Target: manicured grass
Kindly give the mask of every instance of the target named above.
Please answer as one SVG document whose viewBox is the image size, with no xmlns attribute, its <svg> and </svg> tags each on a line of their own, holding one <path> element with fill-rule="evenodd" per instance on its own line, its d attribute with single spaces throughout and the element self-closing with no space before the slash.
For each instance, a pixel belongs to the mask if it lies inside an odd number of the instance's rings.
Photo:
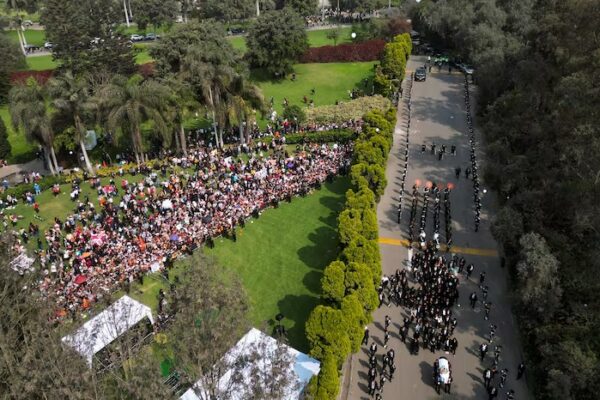
<svg viewBox="0 0 600 400">
<path fill-rule="evenodd" d="M 327 36 L 328 32 L 336 29 L 317 30 L 309 31 L 308 30 L 307 35 L 310 48 L 311 47 L 319 47 L 329 45 L 334 45 L 334 41 L 332 39 L 328 39 Z M 337 40 L 337 45 L 341 44 L 351 42 L 351 27 L 343 27 L 339 29 L 339 36 Z"/>
<path fill-rule="evenodd" d="M 363 80 L 372 75 L 375 62 L 361 62 L 357 63 L 334 63 L 312 64 L 294 64 L 294 70 L 296 74 L 296 80 L 292 81 L 290 76 L 278 81 L 260 81 L 258 76 L 254 76 L 263 92 L 264 97 L 267 102 L 273 97 L 275 109 L 280 116 L 283 109 L 283 101 L 286 97 L 290 104 L 304 105 L 303 96 L 314 100 L 315 106 L 333 104 L 338 100 L 349 100 L 349 91 L 362 85 Z M 314 87 L 315 95 L 311 97 L 311 91 Z"/>
<path fill-rule="evenodd" d="M 334 41 L 327 38 L 327 33 L 333 29 L 329 29 L 327 30 L 323 30 L 307 31 L 308 42 L 310 47 L 319 47 L 327 45 L 334 45 Z M 231 36 L 227 38 L 230 41 L 234 48 L 244 52 L 247 50 L 246 40 L 245 36 Z M 347 43 L 351 41 L 351 27 L 344 27 L 339 29 L 340 33 L 337 44 Z"/>
<path fill-rule="evenodd" d="M 10 142 L 12 150 L 12 155 L 9 161 L 14 162 L 11 160 L 21 161 L 29 155 L 35 150 L 35 146 L 26 141 L 25 135 L 18 132 L 13 129 L 9 112 L 7 104 L 0 107 L 0 118 L 2 118 L 7 129 L 9 142 Z"/>
<path fill-rule="evenodd" d="M 234 48 L 242 52 L 243 53 L 247 51 L 246 38 L 243 36 L 230 36 L 226 38 L 229 40 L 233 47 Z"/>
<path fill-rule="evenodd" d="M 39 71 L 55 69 L 59 64 L 53 60 L 52 55 L 45 55 L 41 56 L 26 57 L 26 59 L 28 70 L 34 70 Z"/>
<path fill-rule="evenodd" d="M 238 228 L 237 243 L 227 239 L 216 240 L 216 247 L 211 250 L 205 250 L 207 254 L 215 256 L 219 264 L 236 271 L 240 276 L 249 296 L 252 306 L 250 318 L 255 327 L 262 327 L 279 313 L 285 315 L 284 324 L 288 330 L 288 337 L 292 345 L 302 351 L 308 351 L 308 346 L 304 331 L 305 323 L 311 310 L 320 302 L 319 297 L 321 290 L 320 281 L 324 267 L 338 256 L 337 216 L 345 201 L 345 193 L 349 186 L 348 178 L 341 178 L 331 183 L 325 184 L 322 189 L 304 198 L 294 198 L 291 203 L 280 203 L 279 209 L 267 210 L 259 219 L 247 221 L 245 228 Z"/>
<path fill-rule="evenodd" d="M 154 61 L 153 60 L 153 58 L 149 54 L 147 46 L 143 46 L 145 47 L 141 47 L 136 51 L 135 60 L 136 64 L 143 64 Z"/>
<path fill-rule="evenodd" d="M 23 32 L 25 33 L 25 38 L 28 44 L 32 45 L 43 46 L 46 41 L 45 35 L 45 31 L 41 30 L 31 30 L 27 29 Z M 16 42 L 18 42 L 17 30 L 11 30 L 9 31 L 5 31 L 6 34 Z"/>
</svg>

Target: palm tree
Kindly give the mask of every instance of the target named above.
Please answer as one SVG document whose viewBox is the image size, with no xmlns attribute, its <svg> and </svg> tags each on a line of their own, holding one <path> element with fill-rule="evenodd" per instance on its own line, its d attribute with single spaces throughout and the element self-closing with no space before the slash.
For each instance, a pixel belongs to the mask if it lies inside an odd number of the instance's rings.
<svg viewBox="0 0 600 400">
<path fill-rule="evenodd" d="M 28 140 L 38 142 L 44 150 L 44 154 L 51 173 L 55 175 L 58 170 L 58 163 L 57 163 L 53 145 L 55 135 L 52 129 L 51 118 L 43 88 L 38 85 L 36 81 L 30 78 L 25 85 L 17 85 L 12 88 L 9 95 L 10 112 L 13 126 L 17 129 L 22 128 Z"/>
<path fill-rule="evenodd" d="M 134 153 L 138 164 L 147 160 L 144 150 L 141 128 L 142 124 L 147 121 L 153 121 L 154 127 L 164 136 L 168 130 L 165 116 L 167 111 L 170 94 L 167 87 L 153 80 L 144 81 L 141 76 L 136 75 L 128 79 L 122 76 L 115 76 L 112 82 L 100 88 L 97 95 L 96 102 L 98 108 L 106 113 L 107 125 L 112 129 L 120 128 L 124 131 L 128 131 L 131 135 Z"/>
<path fill-rule="evenodd" d="M 232 125 L 237 124 L 239 129 L 239 139 L 241 144 L 248 140 L 250 124 L 255 117 L 255 109 L 261 112 L 265 112 L 264 99 L 261 89 L 250 83 L 242 75 L 238 75 L 231 83 L 228 88 L 227 94 L 228 114 L 228 122 Z M 244 121 L 246 124 L 246 131 L 244 135 Z"/>
<path fill-rule="evenodd" d="M 76 140 L 79 144 L 85 161 L 86 167 L 91 174 L 94 174 L 94 170 L 89 159 L 85 146 L 85 138 L 87 131 L 84 121 L 85 116 L 89 113 L 91 108 L 89 87 L 88 83 L 85 79 L 74 77 L 71 71 L 68 71 L 58 78 L 52 80 L 48 83 L 49 91 L 52 101 L 53 108 L 68 119 L 70 125 L 74 128 Z"/>
<path fill-rule="evenodd" d="M 198 102 L 206 105 L 211 111 L 214 124 L 214 134 L 217 147 L 223 147 L 223 141 L 222 136 L 227 117 L 226 97 L 228 88 L 237 75 L 233 67 L 234 61 L 230 55 L 222 54 L 215 54 L 210 60 L 206 60 L 206 50 L 201 46 L 195 46 L 189 50 L 188 54 L 184 60 L 183 66 L 182 77 L 192 84 L 194 91 L 194 96 Z"/>
<path fill-rule="evenodd" d="M 187 155 L 187 144 L 183 122 L 186 116 L 190 111 L 199 108 L 199 103 L 195 101 L 193 91 L 189 84 L 182 79 L 172 78 L 167 81 L 166 83 L 171 90 L 171 94 L 170 101 L 172 109 L 175 114 L 173 120 L 176 125 L 177 132 L 175 133 L 175 137 L 178 148 L 185 155 Z"/>
</svg>

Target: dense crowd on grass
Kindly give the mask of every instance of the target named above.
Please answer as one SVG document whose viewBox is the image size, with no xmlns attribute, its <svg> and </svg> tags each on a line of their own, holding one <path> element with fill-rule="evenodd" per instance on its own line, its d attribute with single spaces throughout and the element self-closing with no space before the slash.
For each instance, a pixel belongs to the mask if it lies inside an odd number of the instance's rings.
<svg viewBox="0 0 600 400">
<path fill-rule="evenodd" d="M 140 166 L 137 172 L 143 174 L 144 179 L 135 185 L 118 176 L 102 187 L 97 179 L 72 183 L 72 197 L 77 211 L 63 220 L 55 217 L 54 224 L 44 234 L 48 247 L 38 252 L 39 260 L 46 277 L 40 286 L 43 292 L 58 305 L 61 315 L 84 308 L 121 286 L 143 277 L 148 271 L 158 271 L 170 267 L 178 255 L 191 252 L 203 243 L 211 243 L 213 237 L 225 234 L 235 236 L 235 228 L 251 216 L 257 217 L 262 210 L 297 195 L 305 195 L 323 182 L 350 166 L 351 144 L 307 144 L 294 155 L 287 154 L 283 146 L 272 142 L 262 148 L 268 156 L 252 156 L 246 161 L 236 157 L 235 150 L 219 151 L 202 146 L 191 148 L 187 157 L 170 159 L 160 171 Z M 95 207 L 89 198 L 79 198 L 77 192 L 80 185 L 92 185 L 99 195 L 99 207 Z M 122 195 L 119 203 L 113 202 L 117 195 Z"/>
</svg>

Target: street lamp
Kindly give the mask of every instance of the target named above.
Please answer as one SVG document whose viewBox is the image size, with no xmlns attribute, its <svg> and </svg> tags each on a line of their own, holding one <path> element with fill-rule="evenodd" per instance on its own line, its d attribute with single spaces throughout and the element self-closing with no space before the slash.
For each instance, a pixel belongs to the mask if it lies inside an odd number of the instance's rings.
<svg viewBox="0 0 600 400">
<path fill-rule="evenodd" d="M 356 38 L 357 34 L 354 32 L 351 33 L 351 38 L 354 39 Z"/>
</svg>

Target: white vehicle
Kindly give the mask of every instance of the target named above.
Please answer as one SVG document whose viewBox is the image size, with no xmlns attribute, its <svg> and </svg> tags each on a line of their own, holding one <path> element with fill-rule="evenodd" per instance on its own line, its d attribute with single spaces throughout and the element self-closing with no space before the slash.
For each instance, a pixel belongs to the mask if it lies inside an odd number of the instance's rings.
<svg viewBox="0 0 600 400">
<path fill-rule="evenodd" d="M 52 51 L 53 46 L 54 45 L 50 42 L 45 42 L 44 47 L 45 49 L 50 51 L 51 49 Z"/>
<path fill-rule="evenodd" d="M 435 361 L 434 366 L 434 375 L 435 381 L 442 384 L 446 384 L 450 382 L 451 378 L 451 367 L 450 363 L 446 357 L 441 357 Z"/>
<path fill-rule="evenodd" d="M 130 36 L 130 40 L 133 42 L 141 41 L 144 40 L 144 36 L 142 36 L 137 34 L 133 34 Z"/>
</svg>

